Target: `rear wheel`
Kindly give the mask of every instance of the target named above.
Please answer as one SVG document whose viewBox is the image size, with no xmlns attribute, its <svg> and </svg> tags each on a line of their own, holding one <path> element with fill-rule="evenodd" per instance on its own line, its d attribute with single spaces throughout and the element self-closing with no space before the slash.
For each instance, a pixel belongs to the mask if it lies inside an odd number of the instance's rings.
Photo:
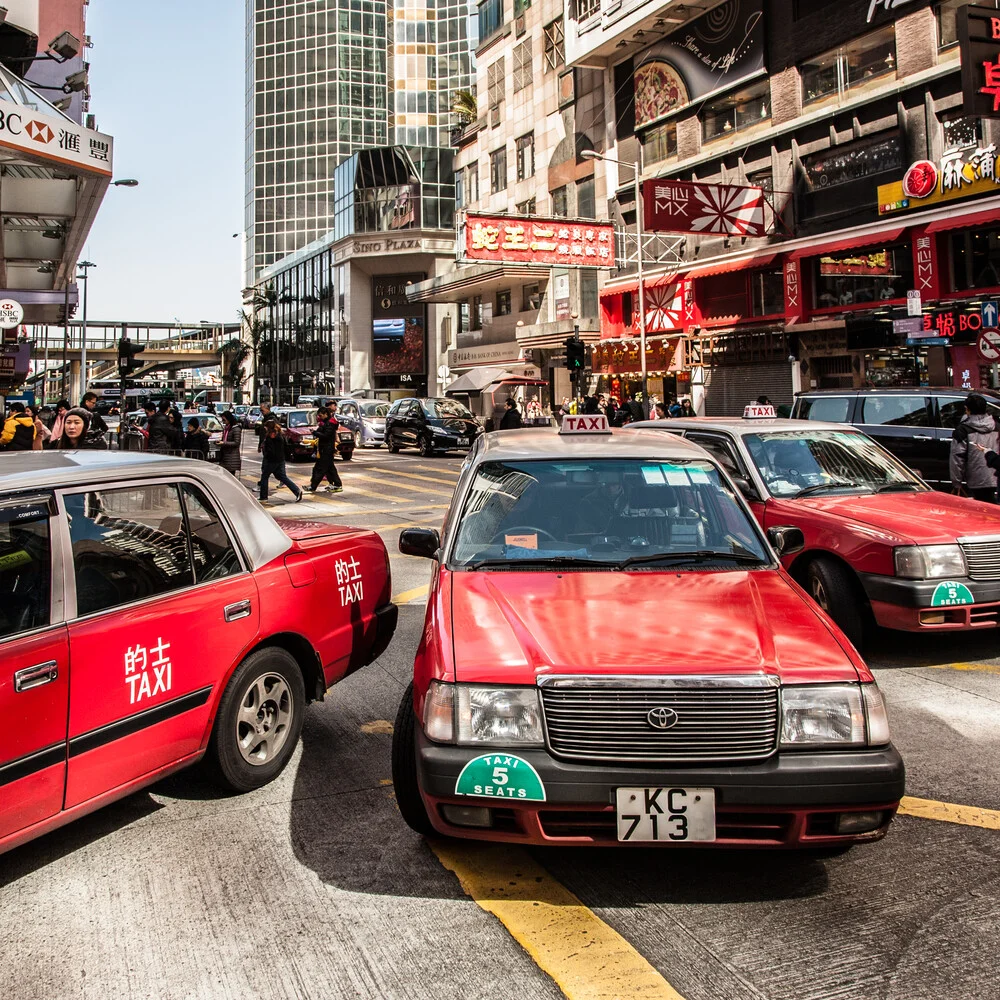
<svg viewBox="0 0 1000 1000">
<path fill-rule="evenodd" d="M 433 443 L 430 435 L 425 435 L 420 438 L 419 445 L 419 450 L 422 457 L 432 457 L 434 453 Z"/>
<path fill-rule="evenodd" d="M 394 438 L 391 434 L 388 434 L 385 439 L 387 449 L 390 454 L 397 454 L 399 451 L 399 447 Z"/>
<path fill-rule="evenodd" d="M 863 645 L 866 621 L 865 609 L 858 593 L 857 583 L 848 570 L 836 561 L 826 558 L 818 558 L 809 565 L 807 572 L 807 590 L 816 603 L 832 618 L 856 648 L 861 649 Z"/>
<path fill-rule="evenodd" d="M 355 448 L 359 449 L 363 447 L 363 438 L 362 434 L 360 430 L 356 430 L 354 434 L 354 440 Z"/>
<path fill-rule="evenodd" d="M 395 721 L 392 746 L 392 777 L 397 805 L 404 820 L 411 829 L 425 836 L 434 833 L 418 787 L 416 756 L 416 719 L 413 707 L 413 687 L 412 682 L 405 690 Z"/>
</svg>

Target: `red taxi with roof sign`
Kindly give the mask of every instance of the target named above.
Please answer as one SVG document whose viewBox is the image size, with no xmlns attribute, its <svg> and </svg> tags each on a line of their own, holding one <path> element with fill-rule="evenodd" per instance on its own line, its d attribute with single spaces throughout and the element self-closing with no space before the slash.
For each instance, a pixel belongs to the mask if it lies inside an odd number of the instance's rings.
<svg viewBox="0 0 1000 1000">
<path fill-rule="evenodd" d="M 0 712 L 12 722 L 0 752 L 0 851 L 16 846 L 204 758 L 221 785 L 240 792 L 261 786 L 280 774 L 296 747 L 307 701 L 323 698 L 326 688 L 382 653 L 395 629 L 387 552 L 375 532 L 301 521 L 276 521 L 227 473 L 202 462 L 113 452 L 15 452 L 0 458 Z"/>
<path fill-rule="evenodd" d="M 400 704 L 393 740 L 393 777 L 397 801 L 405 821 L 418 832 L 536 844 L 638 844 L 840 848 L 884 836 L 904 791 L 904 767 L 890 740 L 884 701 L 868 668 L 843 635 L 782 568 L 774 550 L 792 552 L 802 541 L 799 529 L 775 525 L 766 537 L 730 480 L 707 451 L 671 434 L 610 432 L 603 417 L 565 417 L 561 433 L 527 429 L 489 434 L 477 441 L 461 473 L 442 536 L 430 529 L 408 529 L 400 535 L 400 551 L 433 559 L 432 585 L 412 682 Z"/>
<path fill-rule="evenodd" d="M 840 424 L 775 418 L 773 407 L 750 406 L 742 418 L 685 418 L 646 422 L 632 427 L 673 432 L 705 448 L 720 462 L 741 489 L 762 528 L 792 524 L 804 532 L 804 549 L 782 559 L 791 573 L 860 649 L 869 624 L 907 631 L 973 630 L 1000 626 L 1000 507 L 932 490 L 908 468 L 861 431 Z"/>
</svg>

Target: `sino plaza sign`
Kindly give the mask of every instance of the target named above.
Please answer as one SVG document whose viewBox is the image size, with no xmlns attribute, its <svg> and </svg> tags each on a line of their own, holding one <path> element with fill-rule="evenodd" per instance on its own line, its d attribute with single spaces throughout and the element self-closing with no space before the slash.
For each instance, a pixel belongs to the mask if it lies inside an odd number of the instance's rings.
<svg viewBox="0 0 1000 1000">
<path fill-rule="evenodd" d="M 522 218 L 505 215 L 489 216 L 469 213 L 465 218 L 464 233 L 459 242 L 460 259 L 484 263 L 607 268 L 615 268 L 615 237 L 613 224 L 586 220 Z"/>
</svg>

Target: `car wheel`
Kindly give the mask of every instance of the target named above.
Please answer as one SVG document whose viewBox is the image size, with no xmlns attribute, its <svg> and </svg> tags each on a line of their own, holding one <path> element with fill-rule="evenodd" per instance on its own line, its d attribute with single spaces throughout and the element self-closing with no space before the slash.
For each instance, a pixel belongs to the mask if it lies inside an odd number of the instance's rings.
<svg viewBox="0 0 1000 1000">
<path fill-rule="evenodd" d="M 396 454 L 399 452 L 399 447 L 394 438 L 391 434 L 386 436 L 386 446 L 389 453 Z"/>
<path fill-rule="evenodd" d="M 272 647 L 254 652 L 240 664 L 227 685 L 221 700 L 206 755 L 206 765 L 217 783 L 232 791 L 243 792 L 261 787 L 276 778 L 286 766 L 296 747 L 301 732 L 306 702 L 302 673 L 294 658 L 285 650 Z"/>
<path fill-rule="evenodd" d="M 857 585 L 850 572 L 837 562 L 826 558 L 819 558 L 810 563 L 807 572 L 807 590 L 811 597 L 834 621 L 857 649 L 861 649 L 864 643 L 866 617 L 857 590 Z"/>
<path fill-rule="evenodd" d="M 411 829 L 422 835 L 430 835 L 434 832 L 418 787 L 416 759 L 416 720 L 413 708 L 413 683 L 406 688 L 396 716 L 393 735 L 391 760 L 392 766 L 392 777 L 397 805 L 404 820 Z"/>
<path fill-rule="evenodd" d="M 346 447 L 341 450 L 340 454 L 343 461 L 351 461 L 352 459 L 354 450 L 353 447 Z"/>
<path fill-rule="evenodd" d="M 360 430 L 356 430 L 354 434 L 354 440 L 355 448 L 360 449 L 362 448 L 364 443 L 362 434 Z"/>
<path fill-rule="evenodd" d="M 420 455 L 424 457 L 432 457 L 434 454 L 433 442 L 429 435 L 425 435 L 420 438 L 419 447 Z"/>
</svg>

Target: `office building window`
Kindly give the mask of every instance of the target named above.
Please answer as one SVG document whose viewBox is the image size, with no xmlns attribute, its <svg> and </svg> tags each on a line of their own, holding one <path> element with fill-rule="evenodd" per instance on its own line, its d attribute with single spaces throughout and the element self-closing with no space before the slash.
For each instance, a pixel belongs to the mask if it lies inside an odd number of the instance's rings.
<svg viewBox="0 0 1000 1000">
<path fill-rule="evenodd" d="M 598 284 L 598 276 L 596 271 L 580 269 L 580 312 L 583 317 L 599 317 Z"/>
<path fill-rule="evenodd" d="M 488 101 L 490 109 L 500 106 L 504 101 L 505 69 L 505 61 L 503 55 L 489 66 L 487 71 L 488 93 Z"/>
<path fill-rule="evenodd" d="M 510 289 L 498 291 L 496 295 L 496 307 L 495 316 L 506 316 L 511 314 L 512 310 L 512 297 Z"/>
<path fill-rule="evenodd" d="M 544 57 L 544 71 L 546 72 L 560 68 L 565 63 L 564 46 L 564 28 L 563 21 L 561 17 L 545 26 L 544 31 L 545 40 Z"/>
<path fill-rule="evenodd" d="M 534 283 L 523 286 L 522 293 L 522 312 L 529 312 L 540 310 L 542 299 L 542 295 L 539 283 Z"/>
<path fill-rule="evenodd" d="M 466 204 L 473 204 L 479 200 L 479 162 L 470 165 L 465 168 L 465 194 Z"/>
<path fill-rule="evenodd" d="M 837 96 L 880 77 L 893 75 L 896 69 L 895 46 L 895 29 L 890 25 L 860 37 L 843 46 L 823 54 L 803 64 L 801 70 L 804 103 L 808 104 Z"/>
<path fill-rule="evenodd" d="M 569 213 L 568 196 L 568 188 L 564 186 L 551 192 L 552 206 L 552 215 L 559 217 L 568 217 Z"/>
<path fill-rule="evenodd" d="M 479 38 L 480 44 L 500 29 L 504 23 L 504 0 L 484 0 L 478 6 Z"/>
<path fill-rule="evenodd" d="M 507 183 L 507 151 L 505 146 L 500 149 L 490 153 L 491 193 L 495 194 L 506 189 Z"/>
<path fill-rule="evenodd" d="M 536 215 L 536 199 L 533 197 L 522 202 L 516 204 L 515 208 L 518 215 L 525 216 Z"/>
<path fill-rule="evenodd" d="M 470 332 L 482 329 L 482 302 L 481 297 L 477 296 L 459 303 L 459 332 Z"/>
<path fill-rule="evenodd" d="M 594 178 L 590 177 L 577 182 L 576 186 L 577 196 L 577 217 L 584 219 L 596 219 L 595 185 Z"/>
<path fill-rule="evenodd" d="M 455 171 L 455 205 L 457 210 L 461 210 L 464 206 L 464 170 Z"/>
<path fill-rule="evenodd" d="M 516 139 L 516 172 L 517 180 L 521 181 L 534 176 L 535 169 L 534 152 L 534 133 L 531 132 Z"/>
<path fill-rule="evenodd" d="M 769 98 L 769 82 L 765 80 L 751 87 L 727 94 L 706 103 L 701 116 L 704 140 L 709 141 L 713 139 L 743 131 L 770 118 Z"/>
<path fill-rule="evenodd" d="M 580 23 L 600 12 L 601 0 L 576 0 L 576 18 Z"/>
<path fill-rule="evenodd" d="M 675 122 L 668 122 L 654 128 L 647 130 L 642 137 L 643 159 L 645 163 L 656 163 L 677 155 L 677 127 Z"/>
<path fill-rule="evenodd" d="M 957 13 L 959 8 L 966 5 L 969 0 L 945 0 L 935 7 L 938 29 L 938 48 L 942 50 L 958 44 L 957 27 Z M 976 0 L 979 5 L 989 7 L 997 6 L 996 0 Z"/>
<path fill-rule="evenodd" d="M 532 48 L 530 38 L 515 46 L 513 54 L 513 90 L 515 94 L 532 84 Z"/>
</svg>

